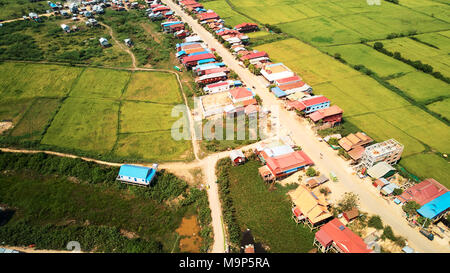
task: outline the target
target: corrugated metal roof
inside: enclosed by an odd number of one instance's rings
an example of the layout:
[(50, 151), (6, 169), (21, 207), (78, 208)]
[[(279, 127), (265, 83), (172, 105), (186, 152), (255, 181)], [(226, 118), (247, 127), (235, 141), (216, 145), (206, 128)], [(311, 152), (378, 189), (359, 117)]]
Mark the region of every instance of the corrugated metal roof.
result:
[(422, 206), (417, 212), (421, 215), (427, 218), (432, 219), (434, 218), (446, 210), (450, 207), (450, 192), (446, 192), (446, 193), (436, 198)]

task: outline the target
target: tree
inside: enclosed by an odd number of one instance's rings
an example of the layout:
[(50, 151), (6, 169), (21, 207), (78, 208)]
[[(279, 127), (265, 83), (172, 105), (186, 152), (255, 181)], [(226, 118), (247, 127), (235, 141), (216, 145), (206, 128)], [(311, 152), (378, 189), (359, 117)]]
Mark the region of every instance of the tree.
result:
[(338, 146), (339, 145), (338, 140), (337, 138), (330, 138), (328, 142), (330, 145)]
[(348, 211), (354, 208), (358, 208), (359, 204), (359, 197), (355, 194), (351, 192), (346, 192), (341, 200), (337, 202), (338, 210), (341, 212)]
[(403, 190), (399, 188), (397, 188), (393, 190), (393, 195), (396, 196), (401, 195), (403, 192)]
[(309, 167), (306, 172), (306, 175), (310, 177), (312, 177), (316, 176), (316, 170), (314, 168), (310, 167)]
[(371, 227), (375, 228), (375, 229), (379, 230), (383, 229), (383, 223), (380, 217), (381, 216), (375, 215), (373, 216), (371, 216), (368, 221), (368, 226)]
[(405, 212), (410, 216), (416, 214), (417, 208), (418, 210), (421, 206), (417, 202), (413, 201), (408, 201), (402, 208), (404, 212)]
[(384, 47), (384, 46), (382, 42), (375, 42), (373, 47), (375, 48), (373, 49), (380, 50)]

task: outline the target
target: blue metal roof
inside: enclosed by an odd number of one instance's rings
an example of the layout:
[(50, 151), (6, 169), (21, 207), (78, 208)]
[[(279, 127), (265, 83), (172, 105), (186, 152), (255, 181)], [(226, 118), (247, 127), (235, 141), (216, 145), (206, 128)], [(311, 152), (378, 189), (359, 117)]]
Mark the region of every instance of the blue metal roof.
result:
[(183, 51), (180, 51), (176, 53), (176, 57), (178, 57), (182, 55), (186, 54), (186, 52), (182, 50)]
[(205, 50), (205, 51), (193, 53), (192, 53), (187, 56), (193, 56), (198, 55), (212, 53), (208, 50)]
[(278, 87), (275, 87), (271, 89), (271, 90), (277, 98), (283, 97), (288, 95)]
[(206, 59), (200, 60), (199, 59), (198, 64), (202, 64), (210, 62), (214, 62), (216, 60), (211, 58), (210, 59)]
[(165, 26), (163, 27), (177, 24), (183, 23), (182, 21), (172, 21), (168, 22), (165, 22), (161, 23), (161, 26)]
[(434, 218), (446, 210), (450, 207), (450, 192), (446, 192), (446, 193), (436, 198), (422, 206), (421, 208), (417, 210), (418, 213), (423, 216), (427, 218), (432, 219)]
[(157, 172), (152, 168), (145, 167), (141, 166), (130, 165), (126, 164), (127, 165), (123, 165), (120, 167), (119, 176), (125, 176), (142, 179), (145, 179), (145, 181), (151, 181), (154, 176)]

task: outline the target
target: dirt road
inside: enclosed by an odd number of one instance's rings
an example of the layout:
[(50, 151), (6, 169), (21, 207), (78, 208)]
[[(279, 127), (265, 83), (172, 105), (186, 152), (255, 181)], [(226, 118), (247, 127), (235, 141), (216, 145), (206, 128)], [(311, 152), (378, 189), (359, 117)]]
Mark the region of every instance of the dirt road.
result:
[[(243, 81), (249, 86), (255, 86), (255, 91), (261, 98), (264, 106), (276, 105), (280, 106), (280, 124), (282, 132), (290, 135), (293, 140), (309, 155), (316, 165), (323, 173), (328, 174), (332, 171), (339, 177), (340, 182), (338, 182), (342, 192), (354, 192), (360, 196), (361, 209), (373, 214), (380, 215), (384, 222), (392, 227), (397, 234), (407, 238), (410, 246), (420, 252), (449, 252), (448, 246), (444, 246), (435, 242), (431, 242), (415, 230), (411, 228), (401, 216), (399, 210), (379, 197), (369, 192), (370, 184), (362, 182), (353, 172), (348, 166), (346, 162), (337, 156), (326, 144), (319, 142), (308, 124), (300, 119), (294, 112), (287, 111), (282, 107), (282, 102), (269, 93), (266, 87), (267, 82), (263, 79), (251, 73), (246, 69), (240, 66), (234, 56), (205, 29), (195, 20), (186, 13), (182, 11), (180, 7), (170, 0), (161, 0), (165, 3), (190, 26), (195, 33), (199, 35), (210, 48), (215, 48), (217, 53), (223, 58), (223, 62), (231, 69), (235, 71)], [(325, 156), (320, 160), (320, 152)]]

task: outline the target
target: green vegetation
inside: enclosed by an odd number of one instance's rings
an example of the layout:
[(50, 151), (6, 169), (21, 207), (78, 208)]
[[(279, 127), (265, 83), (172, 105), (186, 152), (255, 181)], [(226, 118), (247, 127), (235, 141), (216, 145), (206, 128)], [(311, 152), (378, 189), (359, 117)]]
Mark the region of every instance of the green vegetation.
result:
[(258, 174), (259, 162), (254, 159), (250, 159), (246, 164), (235, 167), (231, 165), (229, 159), (222, 159), (217, 166), (217, 170), (221, 200), (222, 202), (224, 221), (227, 226), (230, 240), (235, 247), (239, 246), (241, 232), (248, 228), (251, 230), (256, 242), (260, 242), (270, 248), (270, 252), (308, 252), (312, 247), (313, 234), (306, 226), (300, 225), (296, 225), (291, 218), (291, 207), (289, 199), (286, 195), (287, 191), (293, 189), (292, 187), (284, 187), (277, 185), (275, 190), (269, 190), (269, 186), (262, 180)]
[[(42, 17), (43, 22), (39, 23), (32, 21), (17, 21), (4, 24), (0, 29), (0, 60), (26, 60), (31, 61), (41, 60), (54, 61), (68, 63), (80, 63), (101, 66), (127, 67), (131, 65), (131, 61), (130, 56), (117, 45), (112, 40), (107, 29), (102, 26), (90, 27), (86, 26), (82, 21), (75, 22), (58, 16), (51, 16), (49, 17)], [(71, 27), (75, 26), (79, 29), (66, 34), (59, 26), (64, 23)], [(98, 41), (100, 37), (106, 37), (112, 46), (107, 48), (102, 48)]]
[(448, 98), (441, 101), (438, 101), (427, 105), (427, 108), (436, 113), (440, 115), (448, 120), (450, 120), (450, 98)]
[(430, 178), (430, 177), (435, 179), (444, 185), (448, 188), (450, 188), (450, 179), (449, 175), (450, 169), (448, 161), (440, 156), (432, 153), (427, 153), (423, 154), (418, 154), (405, 157), (401, 159), (400, 164), (401, 165), (410, 172), (412, 172), (416, 175), (421, 179)]
[(421, 205), (414, 201), (407, 201), (402, 207), (403, 211), (407, 213), (409, 216), (410, 217), (417, 214), (417, 208), (418, 210), (421, 206)]
[(45, 1), (16, 0), (0, 0), (0, 19), (3, 20), (19, 18), (24, 15), (28, 16), (29, 12), (43, 13), (50, 8)]
[[(115, 167), (106, 167), (77, 159), (63, 158), (41, 154), (20, 154), (0, 153), (0, 202), (13, 210), (14, 214), (8, 222), (0, 227), (0, 241), (13, 245), (25, 245), (36, 244), (36, 248), (55, 249), (64, 249), (69, 241), (80, 241), (82, 251), (111, 252), (170, 252), (176, 240), (175, 230), (180, 224), (183, 217), (200, 212), (199, 217), (202, 226), (209, 226), (208, 209), (205, 205), (206, 192), (195, 189), (187, 190), (187, 183), (164, 171), (159, 172), (151, 187), (145, 188), (124, 185), (114, 180), (119, 169)], [(183, 196), (181, 203), (169, 203), (179, 196)], [(130, 233), (133, 238), (125, 237), (125, 233)]]
[(368, 220), (368, 226), (371, 227), (375, 228), (375, 229), (379, 230), (383, 229), (383, 223), (381, 219), (378, 215), (373, 215), (375, 216), (371, 216)]
[(54, 150), (116, 161), (129, 161), (150, 160), (154, 161), (187, 160), (191, 158), (191, 145), (189, 141), (175, 141), (171, 136), (171, 124), (180, 117), (171, 117), (172, 105), (182, 103), (181, 94), (176, 78), (169, 73), (155, 72), (133, 72), (110, 69), (69, 67), (71, 66), (8, 63), (0, 64), (1, 83), (0, 118), (13, 122), (14, 128), (0, 136), (0, 142), (6, 145)]

